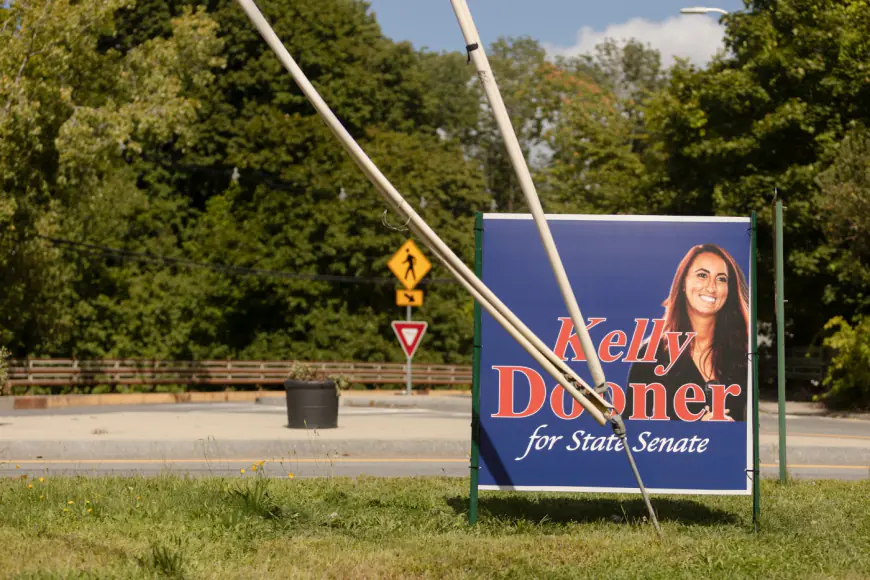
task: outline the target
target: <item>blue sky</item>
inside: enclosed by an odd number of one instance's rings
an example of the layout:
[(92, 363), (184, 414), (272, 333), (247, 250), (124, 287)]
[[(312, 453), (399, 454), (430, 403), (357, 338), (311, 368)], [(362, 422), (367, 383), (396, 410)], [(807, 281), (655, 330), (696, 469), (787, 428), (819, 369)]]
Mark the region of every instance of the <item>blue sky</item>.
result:
[[(715, 7), (730, 11), (744, 9), (742, 0), (713, 0), (705, 4), (689, 0), (471, 0), (467, 1), (484, 44), (488, 44), (500, 36), (530, 36), (540, 41), (551, 53), (574, 54), (587, 51), (605, 37), (621, 38), (636, 37), (661, 50), (667, 65), (673, 55), (686, 57), (699, 64), (706, 62), (721, 46), (722, 31), (716, 15), (680, 16), (680, 8), (699, 5)], [(418, 48), (426, 47), (432, 50), (463, 50), (464, 43), (449, 0), (368, 0), (385, 34), (395, 40), (409, 40)]]

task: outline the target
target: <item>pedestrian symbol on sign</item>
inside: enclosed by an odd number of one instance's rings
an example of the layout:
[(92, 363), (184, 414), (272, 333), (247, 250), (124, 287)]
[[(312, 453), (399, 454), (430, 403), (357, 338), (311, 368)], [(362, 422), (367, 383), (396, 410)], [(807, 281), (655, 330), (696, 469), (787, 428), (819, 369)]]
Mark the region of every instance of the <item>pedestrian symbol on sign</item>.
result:
[(416, 273), (414, 271), (414, 266), (416, 259), (411, 253), (410, 247), (406, 249), (407, 256), (403, 263), (407, 263), (408, 265), (407, 269), (404, 276), (403, 280), (407, 280), (409, 273), (412, 277), (412, 281), (417, 281)]

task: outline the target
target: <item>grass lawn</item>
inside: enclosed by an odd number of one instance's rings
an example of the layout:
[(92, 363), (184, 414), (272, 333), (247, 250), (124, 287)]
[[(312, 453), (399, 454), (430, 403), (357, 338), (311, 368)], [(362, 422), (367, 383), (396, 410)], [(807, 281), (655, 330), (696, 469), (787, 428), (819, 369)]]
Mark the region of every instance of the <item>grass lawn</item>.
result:
[(0, 480), (0, 578), (143, 578), (172, 576), (190, 578), (581, 578), (870, 578), (870, 482), (802, 482), (783, 487), (772, 481), (763, 482), (762, 531), (752, 533), (750, 497), (653, 497), (666, 537), (662, 543), (644, 520), (644, 507), (636, 496), (483, 492), (479, 526), (467, 526), (467, 479), (281, 479), (260, 477), (262, 469), (232, 478), (60, 478)]

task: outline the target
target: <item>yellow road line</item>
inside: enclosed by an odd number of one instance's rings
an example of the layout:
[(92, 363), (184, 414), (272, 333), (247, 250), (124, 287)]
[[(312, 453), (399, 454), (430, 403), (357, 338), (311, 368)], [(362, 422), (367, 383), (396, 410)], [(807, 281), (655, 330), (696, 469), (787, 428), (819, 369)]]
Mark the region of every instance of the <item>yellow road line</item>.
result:
[[(8, 468), (10, 464), (21, 465), (90, 465), (113, 464), (186, 464), (259, 463), (260, 459), (208, 459), (199, 458), (195, 459), (84, 459), (80, 460), (62, 459), (55, 460), (49, 459), (38, 459), (8, 460), (0, 461), (0, 468), (4, 467)], [(297, 458), (261, 460), (266, 464), (272, 463), (297, 464), (337, 463), (386, 464), (411, 463), (423, 464), (440, 463), (464, 463), (469, 462), (470, 458), (337, 458), (333, 459)], [(870, 465), (834, 465), (812, 464), (797, 464), (789, 463), (788, 468), (807, 469), (833, 469), (870, 470)], [(762, 463), (760, 467), (771, 468), (776, 468), (779, 464)]]
[[(841, 469), (864, 470), (870, 470), (870, 465), (832, 465), (810, 464), (794, 464), (790, 463), (786, 466), (789, 468), (803, 468), (826, 469)], [(760, 467), (773, 468), (778, 468), (780, 464), (761, 464)]]
[(198, 458), (196, 459), (84, 459), (80, 460), (70, 459), (61, 459), (55, 460), (47, 459), (7, 460), (0, 461), (0, 466), (12, 464), (27, 465), (60, 464), (208, 464), (231, 463), (258, 463), (262, 461), (266, 463), (303, 463), (307, 464), (320, 463), (456, 463), (469, 462), (471, 458), (292, 458), (270, 459), (223, 459), (219, 458), (211, 459)]

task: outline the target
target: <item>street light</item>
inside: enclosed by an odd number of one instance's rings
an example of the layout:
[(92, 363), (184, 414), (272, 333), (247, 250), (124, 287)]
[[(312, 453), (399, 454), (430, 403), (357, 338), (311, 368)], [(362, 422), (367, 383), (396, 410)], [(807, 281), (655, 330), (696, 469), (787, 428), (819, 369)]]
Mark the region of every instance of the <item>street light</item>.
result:
[[(729, 15), (729, 12), (720, 8), (695, 6), (696, 7), (690, 7), (682, 8), (680, 11), (681, 14), (694, 15), (704, 15), (712, 13), (716, 13), (725, 16)], [(721, 25), (721, 18), (719, 22)]]
[(701, 14), (718, 13), (724, 15), (729, 15), (728, 11), (719, 8), (701, 7), (688, 7), (680, 10), (680, 13), (685, 14)]

